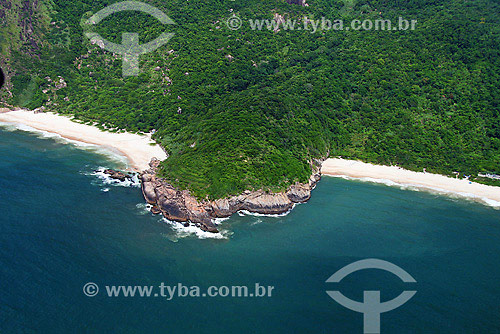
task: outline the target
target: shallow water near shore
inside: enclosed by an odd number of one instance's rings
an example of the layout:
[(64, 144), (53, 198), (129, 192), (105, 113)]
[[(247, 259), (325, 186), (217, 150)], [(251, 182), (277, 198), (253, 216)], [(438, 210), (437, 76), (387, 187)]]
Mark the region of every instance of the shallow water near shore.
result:
[[(383, 185), (326, 177), (318, 184), (309, 203), (297, 206), (288, 214), (277, 218), (236, 214), (221, 223), (222, 237), (212, 238), (171, 224), (148, 212), (139, 188), (133, 185), (127, 187), (107, 182), (93, 172), (100, 167), (121, 168), (124, 163), (109, 156), (20, 131), (6, 131), (0, 127), (0, 280), (2, 287), (0, 302), (0, 333), (350, 333), (363, 333), (363, 315), (344, 308), (331, 299), (324, 291), (337, 289), (350, 298), (362, 302), (364, 290), (380, 290), (382, 301), (391, 300), (405, 290), (416, 290), (417, 294), (400, 308), (381, 315), (381, 333), (500, 333), (500, 211), (474, 202), (423, 192), (408, 191)], [(164, 298), (112, 298), (106, 296), (106, 285), (158, 285), (163, 282), (167, 285), (201, 286), (263, 285), (276, 287), (271, 298), (175, 298), (169, 301)], [(351, 274), (339, 284), (324, 283), (330, 276), (345, 265), (366, 258), (379, 258), (396, 264), (412, 275), (418, 283), (409, 285), (390, 273), (374, 270), (367, 270)], [(88, 281), (100, 285), (100, 294), (91, 298), (84, 295), (82, 288)]]

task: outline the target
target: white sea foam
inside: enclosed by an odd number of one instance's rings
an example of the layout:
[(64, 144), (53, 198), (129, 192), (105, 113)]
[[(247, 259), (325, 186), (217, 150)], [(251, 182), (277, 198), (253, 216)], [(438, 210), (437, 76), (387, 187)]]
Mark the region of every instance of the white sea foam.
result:
[(1, 127), (3, 131), (13, 132), (18, 130), (25, 131), (31, 131), (27, 129), (25, 130), (22, 129), (24, 128), (31, 128), (22, 124), (18, 123), (9, 123), (0, 121), (0, 127)]
[(500, 202), (486, 198), (482, 197), (481, 199), (484, 203), (497, 209), (500, 209)]
[(221, 224), (225, 221), (229, 220), (230, 218), (231, 217), (227, 217), (225, 218), (217, 218), (213, 219), (213, 223), (216, 225), (220, 225)]
[(129, 162), (126, 156), (110, 148), (103, 146), (88, 143), (81, 141), (66, 138), (56, 133), (41, 130), (19, 123), (10, 123), (0, 122), (0, 126), (3, 130), (11, 132), (18, 131), (30, 132), (40, 139), (50, 139), (62, 144), (70, 144), (77, 148), (93, 152), (94, 153), (105, 156), (109, 159), (117, 163), (125, 169), (129, 168)]
[(298, 203), (294, 203), (292, 207), (287, 211), (283, 213), (279, 214), (264, 214), (252, 212), (245, 210), (239, 210), (238, 212), (239, 216), (247, 216), (266, 217), (277, 218), (286, 216), (294, 209), (297, 204)]
[(138, 203), (136, 206), (136, 207), (138, 210), (138, 214), (141, 215), (145, 215), (150, 213), (151, 211), (152, 205), (145, 203)]
[(141, 185), (140, 181), (137, 174), (131, 175), (133, 176), (129, 179), (128, 177), (125, 181), (121, 181), (116, 179), (111, 178), (111, 176), (103, 172), (108, 168), (106, 168), (101, 166), (96, 170), (93, 172), (89, 174), (98, 178), (103, 185), (108, 185), (126, 187), (135, 187), (139, 188)]
[(186, 228), (183, 223), (180, 223), (166, 219), (167, 218), (162, 218), (164, 222), (171, 226), (174, 232), (174, 236), (166, 236), (171, 240), (175, 242), (182, 238), (191, 237), (195, 237), (201, 239), (229, 239), (233, 232), (226, 230), (219, 230), (219, 233), (213, 233), (204, 231), (197, 227), (191, 224)]
[(263, 220), (259, 218), (257, 218), (256, 221), (253, 222), (249, 225), (257, 225), (263, 222)]
[(373, 183), (382, 184), (393, 187), (397, 187), (403, 190), (419, 191), (423, 190), (432, 193), (440, 195), (444, 195), (453, 198), (460, 199), (464, 199), (471, 200), (482, 203), (492, 207), (496, 209), (500, 209), (500, 202), (470, 193), (460, 192), (456, 192), (436, 187), (431, 187), (414, 184), (403, 184), (395, 182), (391, 180), (385, 179), (379, 179), (367, 177), (358, 178), (344, 175), (327, 175), (326, 176), (340, 178), (348, 180), (354, 180)]

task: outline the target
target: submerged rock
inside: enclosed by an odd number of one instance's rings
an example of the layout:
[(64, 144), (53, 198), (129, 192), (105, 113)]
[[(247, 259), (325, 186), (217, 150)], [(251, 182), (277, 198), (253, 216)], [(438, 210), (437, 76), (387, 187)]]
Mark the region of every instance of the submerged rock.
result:
[(116, 179), (122, 181), (122, 182), (126, 180), (126, 179), (130, 179), (133, 177), (129, 175), (126, 175), (123, 173), (119, 171), (115, 171), (111, 169), (107, 169), (103, 172), (108, 175), (113, 179)]

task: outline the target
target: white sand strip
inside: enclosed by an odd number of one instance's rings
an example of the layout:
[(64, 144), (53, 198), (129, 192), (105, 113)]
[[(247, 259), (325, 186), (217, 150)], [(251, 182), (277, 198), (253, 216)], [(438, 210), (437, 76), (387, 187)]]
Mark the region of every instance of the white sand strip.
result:
[(51, 113), (37, 113), (23, 110), (9, 111), (5, 109), (0, 109), (0, 121), (2, 122), (25, 125), (35, 129), (57, 134), (64, 138), (106, 147), (119, 152), (127, 157), (132, 168), (137, 171), (141, 171), (148, 168), (151, 158), (155, 157), (160, 160), (166, 159), (167, 155), (159, 145), (150, 145), (155, 142), (152, 140), (150, 135), (140, 135), (129, 133), (115, 133), (102, 131), (95, 127), (74, 122), (68, 117)]
[(436, 192), (449, 193), (453, 193), (465, 197), (475, 199), (495, 207), (500, 207), (500, 187), (490, 186), (468, 181), (464, 179), (458, 179), (436, 174), (410, 171), (396, 166), (389, 166), (375, 165), (359, 161), (334, 158), (325, 160), (322, 167), (322, 173), (326, 175), (346, 177), (382, 183), (390, 184), (387, 180), (396, 183), (397, 185), (410, 186), (417, 188), (425, 189)]

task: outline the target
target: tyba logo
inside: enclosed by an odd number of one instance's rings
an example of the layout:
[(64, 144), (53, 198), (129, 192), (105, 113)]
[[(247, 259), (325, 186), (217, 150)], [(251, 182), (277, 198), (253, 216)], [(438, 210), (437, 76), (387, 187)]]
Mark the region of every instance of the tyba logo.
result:
[[(354, 301), (348, 298), (338, 291), (327, 291), (328, 295), (341, 305), (347, 308), (357, 312), (363, 313), (364, 317), (364, 333), (380, 333), (380, 314), (396, 309), (401, 306), (409, 300), (415, 295), (416, 291), (404, 291), (397, 297), (389, 301), (383, 302), (380, 301), (380, 291), (364, 291), (364, 298), (363, 302)], [(365, 259), (348, 265), (339, 270), (326, 281), (328, 283), (338, 283), (344, 278), (350, 274), (365, 269), (379, 269), (387, 271), (399, 277), (403, 282), (410, 283), (416, 283), (415, 279), (409, 274), (401, 268), (389, 262), (377, 259)]]
[(85, 35), (95, 44), (106, 50), (122, 55), (123, 59), (122, 70), (123, 76), (137, 76), (139, 73), (139, 56), (153, 51), (165, 44), (174, 36), (174, 33), (163, 33), (153, 41), (140, 45), (138, 33), (129, 33), (131, 32), (122, 33), (122, 44), (116, 44), (106, 40), (97, 33), (90, 31), (92, 27), (98, 24), (109, 15), (123, 11), (137, 11), (149, 14), (156, 18), (163, 24), (175, 24), (175, 22), (164, 13), (158, 9), (150, 5), (136, 1), (124, 1), (109, 6), (101, 10), (97, 13), (91, 16), (88, 20), (84, 21), (82, 25), (86, 31)]

